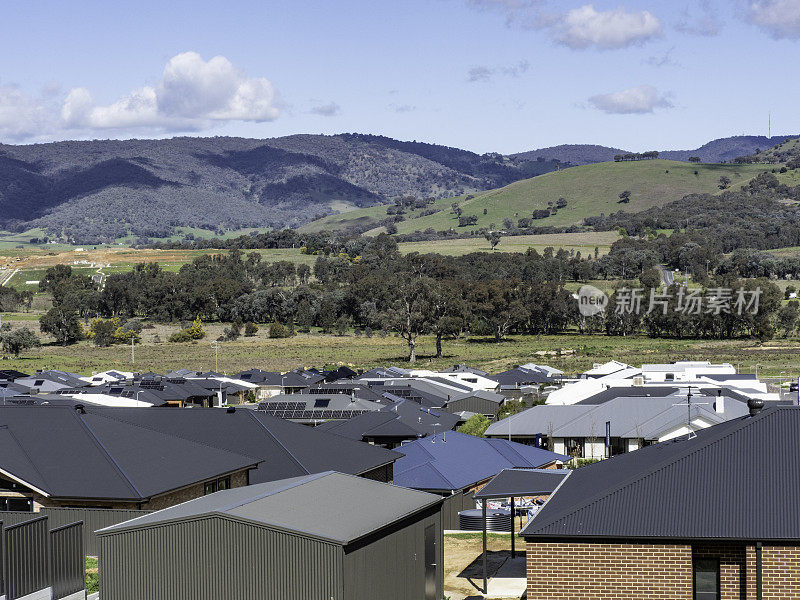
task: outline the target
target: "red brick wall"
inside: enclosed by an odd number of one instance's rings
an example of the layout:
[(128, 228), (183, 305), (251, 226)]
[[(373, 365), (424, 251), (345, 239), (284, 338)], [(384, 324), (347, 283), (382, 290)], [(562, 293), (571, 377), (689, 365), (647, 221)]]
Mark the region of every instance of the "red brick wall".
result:
[(583, 543), (527, 543), (527, 558), (528, 598), (539, 600), (692, 600), (692, 548), (688, 545), (587, 544)]

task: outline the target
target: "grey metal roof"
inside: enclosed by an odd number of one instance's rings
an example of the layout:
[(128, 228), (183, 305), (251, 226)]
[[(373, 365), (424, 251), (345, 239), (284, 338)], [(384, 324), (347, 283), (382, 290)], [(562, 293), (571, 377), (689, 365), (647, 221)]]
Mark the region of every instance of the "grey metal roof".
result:
[(644, 539), (649, 538), (759, 540), (800, 540), (800, 514), (796, 506), (797, 492), (800, 488), (800, 407), (775, 407), (764, 409), (759, 415), (732, 420), (701, 431), (692, 439), (683, 438), (664, 442), (575, 470), (521, 533), (531, 539), (604, 538)]
[(474, 495), (474, 499), (483, 499), (530, 496), (550, 494), (561, 484), (571, 471), (563, 469), (505, 469), (499, 473), (480, 490)]
[[(139, 427), (114, 418), (116, 409), (87, 409), (83, 414), (72, 407), (54, 406), (0, 406), (0, 469), (52, 497), (71, 499), (106, 499), (142, 501), (157, 495), (228, 473), (253, 467), (263, 459), (185, 439), (169, 431), (156, 431)], [(135, 408), (141, 413), (171, 412)]]
[(452, 396), (445, 404), (445, 406), (451, 403), (470, 398), (477, 398), (498, 404), (502, 404), (507, 398), (501, 394), (492, 391), (482, 390), (476, 390)]
[(118, 533), (137, 528), (213, 515), (222, 515), (345, 545), (384, 528), (394, 523), (442, 502), (442, 498), (435, 495), (334, 472), (315, 474), (220, 492), (101, 530), (100, 535)]
[[(559, 438), (582, 437), (603, 437), (605, 433), (605, 423), (610, 421), (612, 437), (655, 439), (669, 428), (687, 422), (686, 395), (672, 395), (661, 397), (620, 396), (599, 404), (547, 405), (536, 406), (492, 424), (486, 431), (486, 435), (499, 437), (509, 435), (526, 436), (545, 435)], [(692, 419), (700, 416), (711, 423), (715, 423), (743, 416), (748, 412), (747, 406), (738, 399), (724, 397), (724, 412), (718, 413), (714, 409), (715, 398), (695, 395), (692, 406)]]

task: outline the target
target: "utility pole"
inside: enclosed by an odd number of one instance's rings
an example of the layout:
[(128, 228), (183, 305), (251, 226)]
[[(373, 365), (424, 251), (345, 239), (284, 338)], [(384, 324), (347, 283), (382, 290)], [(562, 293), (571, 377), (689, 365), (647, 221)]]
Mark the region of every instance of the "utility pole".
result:
[(135, 337), (131, 336), (131, 357), (132, 365), (135, 364)]
[(214, 348), (215, 352), (215, 371), (219, 373), (218, 362), (218, 355), (220, 347), (220, 345), (216, 341), (211, 344), (212, 348)]

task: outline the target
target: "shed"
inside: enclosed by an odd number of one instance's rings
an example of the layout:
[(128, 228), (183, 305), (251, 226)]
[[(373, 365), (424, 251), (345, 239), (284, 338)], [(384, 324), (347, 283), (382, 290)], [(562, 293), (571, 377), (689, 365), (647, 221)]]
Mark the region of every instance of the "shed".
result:
[(165, 600), (193, 600), (204, 597), (219, 600), (440, 600), (443, 595), (441, 497), (330, 471), (323, 473), (223, 491), (107, 528), (100, 531), (101, 591), (103, 600), (140, 600), (147, 597)]

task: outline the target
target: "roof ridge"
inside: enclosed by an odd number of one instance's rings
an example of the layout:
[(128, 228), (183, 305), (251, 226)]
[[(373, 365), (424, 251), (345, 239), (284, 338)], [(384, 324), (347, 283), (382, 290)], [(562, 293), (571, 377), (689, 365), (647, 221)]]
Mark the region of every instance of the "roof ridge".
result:
[(287, 483), (275, 489), (262, 493), (251, 496), (246, 499), (227, 505), (218, 508), (215, 512), (225, 512), (274, 495), (290, 489), (304, 485), (312, 481), (331, 475), (335, 471), (326, 471), (315, 474), (311, 474), (299, 477), (304, 480), (300, 482)]
[[(602, 491), (590, 497), (564, 514), (559, 515), (546, 521), (544, 526), (549, 526), (554, 522), (567, 518), (584, 509), (605, 499), (635, 483), (662, 471), (669, 466), (684, 460), (690, 455), (701, 449), (707, 448), (718, 443), (747, 428), (755, 422), (760, 420), (766, 414), (762, 412), (758, 417), (742, 418), (742, 423), (720, 436), (705, 442), (697, 448), (685, 448), (675, 456), (666, 458), (647, 469), (644, 474), (638, 473), (607, 490)], [(680, 440), (688, 443), (692, 439)], [(770, 410), (767, 414), (772, 414)]]
[(43, 483), (49, 487), (49, 484), (46, 479), (28, 455), (24, 448), (12, 431), (7, 425), (2, 425), (4, 426), (0, 426), (0, 430), (5, 429), (13, 441), (20, 450), (24, 456), (27, 461), (36, 473), (41, 479)]
[(300, 468), (308, 474), (312, 474), (299, 459), (275, 436), (254, 413), (254, 411), (247, 411), (247, 414), (270, 436), (287, 454)]
[(70, 411), (78, 422), (86, 431), (94, 442), (100, 449), (108, 461), (119, 473), (128, 485), (139, 498), (146, 498), (128, 475), (115, 459), (84, 419), (80, 417), (77, 411), (73, 409)]

